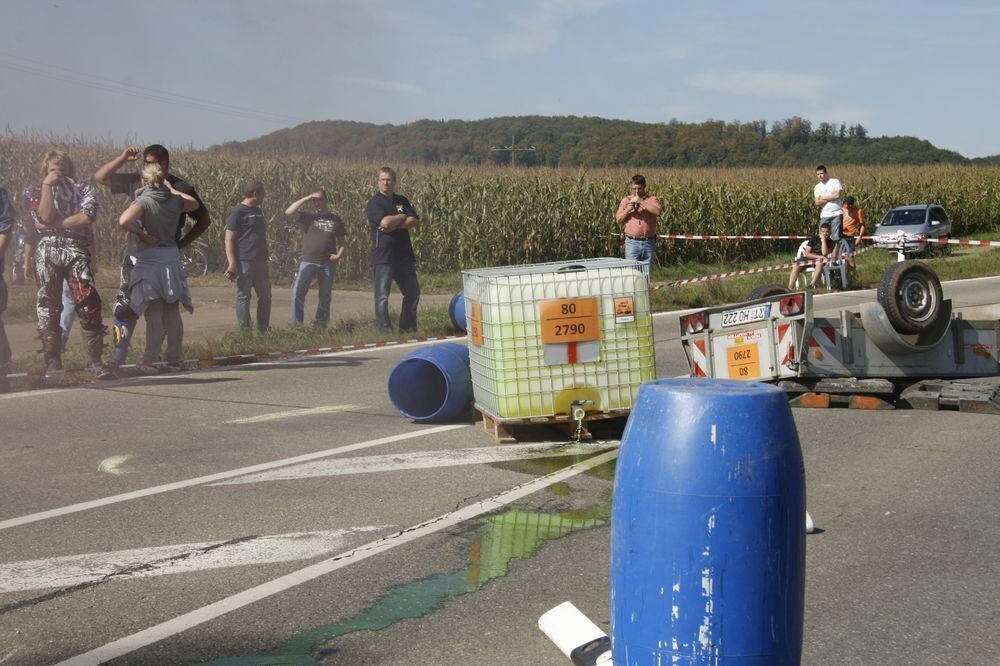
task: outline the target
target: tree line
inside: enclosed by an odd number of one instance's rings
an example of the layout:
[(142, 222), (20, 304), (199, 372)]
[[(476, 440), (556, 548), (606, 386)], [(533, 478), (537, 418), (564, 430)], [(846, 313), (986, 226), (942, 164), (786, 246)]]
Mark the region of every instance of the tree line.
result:
[(540, 167), (695, 167), (802, 166), (825, 162), (838, 164), (959, 164), (971, 162), (957, 152), (937, 148), (928, 141), (906, 136), (872, 137), (861, 124), (812, 123), (798, 116), (778, 121), (726, 122), (722, 121), (650, 123), (577, 116), (556, 117), (524, 116), (475, 120), (421, 120), (404, 125), (376, 124), (351, 121), (316, 121), (281, 130), (245, 142), (229, 142), (209, 149), (213, 152), (248, 155), (315, 155), (350, 161), (368, 161), (422, 165), (510, 165), (511, 153), (502, 149), (511, 145), (521, 149), (513, 157), (518, 165)]

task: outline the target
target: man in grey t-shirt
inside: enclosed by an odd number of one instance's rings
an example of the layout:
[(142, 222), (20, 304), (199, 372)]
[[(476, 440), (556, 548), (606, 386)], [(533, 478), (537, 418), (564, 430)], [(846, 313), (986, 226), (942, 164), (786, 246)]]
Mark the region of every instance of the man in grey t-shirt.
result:
[[(331, 298), (337, 261), (342, 257), (346, 242), (346, 229), (340, 217), (330, 212), (326, 192), (319, 190), (292, 203), (285, 211), (286, 217), (296, 219), (302, 230), (302, 249), (299, 265), (292, 288), (292, 304), (290, 322), (292, 326), (301, 325), (304, 319), (304, 302), (312, 281), (318, 278), (318, 302), (313, 327), (325, 328), (329, 323)], [(313, 212), (303, 212), (300, 208), (308, 202), (312, 202)]]
[(236, 280), (237, 290), (236, 313), (240, 329), (247, 330), (251, 327), (250, 311), (251, 290), (257, 294), (257, 330), (262, 333), (268, 331), (271, 307), (271, 287), (268, 263), (269, 257), (266, 234), (267, 223), (260, 206), (266, 195), (265, 186), (259, 181), (254, 181), (245, 186), (243, 200), (235, 206), (226, 221), (225, 230), (225, 247), (227, 258), (226, 278)]

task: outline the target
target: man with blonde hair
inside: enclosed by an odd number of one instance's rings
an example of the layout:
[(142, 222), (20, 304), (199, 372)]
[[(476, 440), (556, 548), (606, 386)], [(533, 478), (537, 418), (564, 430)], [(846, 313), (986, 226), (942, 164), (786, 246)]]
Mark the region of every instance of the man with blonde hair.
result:
[(37, 317), (47, 372), (62, 370), (61, 355), (63, 344), (60, 317), (62, 309), (62, 284), (65, 279), (69, 284), (74, 307), (79, 317), (90, 369), (101, 378), (111, 377), (111, 373), (104, 367), (102, 359), (105, 329), (101, 309), (101, 300), (95, 285), (86, 231), (96, 218), (98, 208), (95, 189), (90, 184), (75, 180), (75, 166), (66, 152), (52, 150), (44, 155), (41, 184), (28, 192), (29, 210), (40, 237), (36, 253), (36, 270), (40, 284), (37, 299)]

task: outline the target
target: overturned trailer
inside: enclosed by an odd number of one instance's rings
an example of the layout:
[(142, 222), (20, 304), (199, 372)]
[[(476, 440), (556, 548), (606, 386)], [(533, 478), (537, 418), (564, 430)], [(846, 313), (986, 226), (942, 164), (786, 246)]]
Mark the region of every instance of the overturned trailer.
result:
[[(845, 308), (833, 317), (815, 317), (813, 310), (812, 292), (790, 292), (777, 285), (762, 297), (742, 303), (703, 309), (680, 317), (681, 341), (692, 376), (775, 382), (791, 394), (794, 406), (822, 406), (842, 402), (850, 406), (887, 408), (901, 401), (911, 406), (936, 407), (929, 396), (939, 395), (938, 407), (957, 406), (968, 411), (1000, 412), (997, 384), (953, 381), (962, 379), (1000, 376), (1000, 304), (954, 312), (950, 300), (943, 299), (939, 280), (925, 265), (910, 261), (890, 266), (880, 282), (876, 302), (861, 304), (859, 313)], [(958, 391), (963, 396), (955, 406), (939, 400)], [(919, 393), (918, 400), (907, 402), (909, 396)]]

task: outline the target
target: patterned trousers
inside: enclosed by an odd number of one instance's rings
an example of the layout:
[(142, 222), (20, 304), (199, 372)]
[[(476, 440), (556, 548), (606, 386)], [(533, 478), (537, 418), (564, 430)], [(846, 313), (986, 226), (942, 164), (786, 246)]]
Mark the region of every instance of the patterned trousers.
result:
[(95, 287), (89, 252), (84, 241), (58, 236), (42, 236), (36, 251), (36, 269), (40, 283), (36, 308), (39, 331), (60, 331), (60, 318), (62, 310), (62, 286), (64, 280), (68, 283), (76, 312), (80, 319), (81, 328), (86, 331), (104, 332), (100, 297)]

